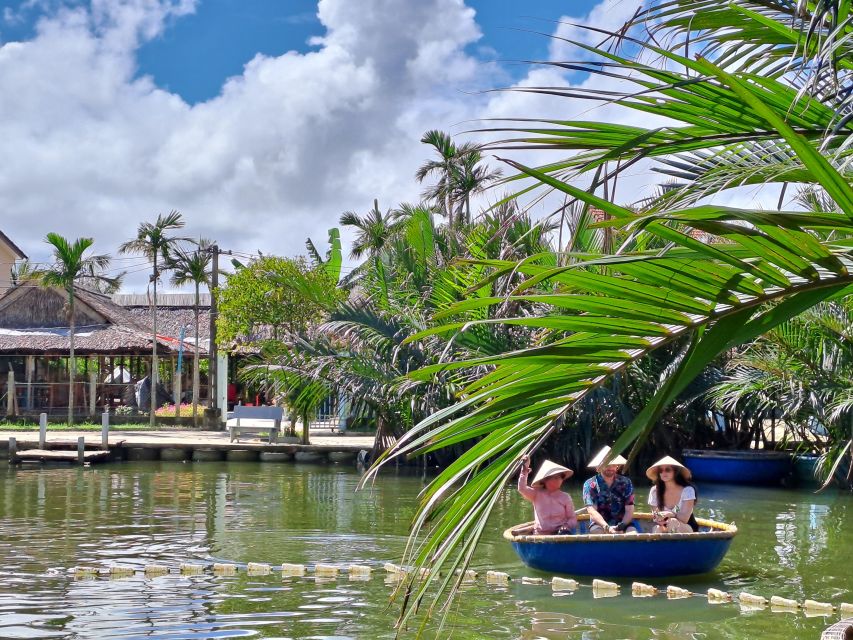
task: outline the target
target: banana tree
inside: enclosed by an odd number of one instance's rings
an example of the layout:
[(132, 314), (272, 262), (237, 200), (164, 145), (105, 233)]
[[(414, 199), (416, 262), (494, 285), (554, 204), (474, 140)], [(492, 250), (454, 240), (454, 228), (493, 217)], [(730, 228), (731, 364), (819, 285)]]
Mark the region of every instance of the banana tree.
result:
[[(400, 456), (421, 455), (465, 440), (474, 444), (424, 489), (403, 562), (443, 571), (413, 572), (401, 586), (403, 627), (420, 611), (424, 620), (447, 609), (463, 578), (453, 570), (467, 567), (488, 525), (489, 514), (523, 459), (552, 437), (570, 411), (609, 380), (657, 350), (677, 346), (678, 353), (655, 395), (614, 443), (614, 454), (644, 441), (669, 403), (721, 352), (755, 338), (821, 302), (839, 300), (853, 292), (853, 207), (849, 61), (853, 59), (849, 5), (835, 2), (831, 17), (823, 4), (804, 3), (765, 10), (762, 5), (741, 0), (723, 6), (703, 0), (677, 0), (652, 7), (617, 34), (589, 29), (638, 52), (630, 58), (579, 42), (571, 43), (597, 60), (553, 64), (634, 85), (634, 90), (527, 88), (520, 90), (613, 103), (622, 108), (664, 116), (671, 124), (655, 128), (580, 121), (521, 122), (500, 131), (513, 133), (492, 148), (564, 150), (573, 155), (536, 169), (507, 159), (506, 163), (534, 183), (523, 190), (549, 189), (604, 211), (610, 219), (597, 225), (617, 230), (627, 240), (612, 256), (579, 256), (567, 266), (548, 267), (527, 261), (479, 260), (476, 267), (491, 269), (490, 279), (520, 273), (525, 279), (505, 296), (460, 302), (436, 316), (446, 323), (409, 338), (412, 343), (438, 335), (454, 340), (485, 322), (536, 328), (538, 339), (531, 347), (431, 365), (409, 375), (417, 380), (483, 366), (488, 372), (466, 386), (453, 406), (437, 412), (413, 428), (365, 477), (368, 482), (386, 463)], [(736, 186), (789, 182), (806, 183), (822, 190), (832, 206), (817, 213), (725, 207), (702, 200), (706, 194)], [(599, 185), (615, 178), (641, 161), (678, 175), (679, 182), (637, 212), (594, 194)], [(457, 318), (460, 313), (510, 301), (536, 302), (550, 309), (541, 315), (472, 321)], [(573, 182), (601, 169), (589, 190)], [(635, 34), (652, 17), (654, 37)], [(658, 47), (666, 33), (675, 47)], [(628, 250), (629, 246), (661, 248)]]

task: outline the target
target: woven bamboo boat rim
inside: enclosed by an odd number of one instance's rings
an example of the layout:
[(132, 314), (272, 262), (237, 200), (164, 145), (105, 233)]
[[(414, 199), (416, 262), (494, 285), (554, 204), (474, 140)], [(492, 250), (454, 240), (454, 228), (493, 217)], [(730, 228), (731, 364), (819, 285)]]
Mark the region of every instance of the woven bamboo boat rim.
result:
[[(705, 540), (720, 539), (730, 539), (734, 537), (739, 529), (733, 524), (728, 524), (706, 519), (696, 518), (700, 527), (707, 527), (713, 530), (687, 533), (657, 533), (615, 534), (609, 533), (595, 534), (555, 535), (534, 535), (523, 532), (532, 530), (534, 523), (529, 522), (511, 527), (503, 532), (503, 537), (511, 542), (528, 543), (547, 543), (570, 544), (601, 542), (625, 542), (671, 541), (675, 540), (700, 542)], [(648, 513), (635, 513), (633, 518), (639, 520), (652, 521), (652, 515)], [(589, 521), (589, 516), (585, 514), (577, 516), (579, 521)]]
[(842, 620), (825, 629), (821, 636), (821, 640), (846, 640), (851, 637), (853, 637), (853, 618), (847, 618), (849, 619)]

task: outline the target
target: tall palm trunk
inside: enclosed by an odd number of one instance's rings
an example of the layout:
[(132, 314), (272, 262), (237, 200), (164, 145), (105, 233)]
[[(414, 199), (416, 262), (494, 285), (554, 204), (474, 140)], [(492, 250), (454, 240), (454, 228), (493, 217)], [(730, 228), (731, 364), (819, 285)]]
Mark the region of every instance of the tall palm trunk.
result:
[(153, 259), (154, 263), (152, 319), (153, 334), (152, 347), (151, 384), (150, 409), (149, 424), (152, 429), (155, 425), (155, 419), (158, 373), (157, 346), (157, 285), (158, 273), (157, 254), (155, 250)]
[(74, 399), (74, 392), (76, 368), (74, 330), (75, 332), (74, 303), (73, 285), (69, 292), (69, 337), (70, 341), (69, 358), (69, 389), (68, 412), (68, 424), (70, 427), (73, 423)]
[(309, 414), (310, 413), (306, 410), (302, 412), (302, 420), (303, 424), (302, 433), (302, 444), (307, 445), (311, 444), (310, 443)]
[(193, 363), (193, 374), (192, 407), (193, 423), (194, 427), (198, 427), (198, 409), (200, 378), (199, 353), (199, 328), (200, 284), (198, 280), (195, 283), (195, 306), (194, 311), (195, 333), (195, 353)]

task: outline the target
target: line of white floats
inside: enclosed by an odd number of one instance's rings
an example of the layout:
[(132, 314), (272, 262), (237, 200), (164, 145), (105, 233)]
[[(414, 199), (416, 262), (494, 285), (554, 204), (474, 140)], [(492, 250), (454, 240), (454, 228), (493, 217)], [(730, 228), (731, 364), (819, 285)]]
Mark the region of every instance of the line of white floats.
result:
[[(107, 568), (88, 566), (78, 566), (73, 569), (74, 577), (81, 578), (101, 576), (118, 577), (129, 577), (139, 573), (149, 577), (156, 577), (176, 573), (187, 576), (202, 575), (208, 568), (215, 576), (234, 576), (238, 574), (241, 565), (229, 563), (200, 564), (196, 563), (181, 563), (175, 572), (167, 565), (150, 564), (140, 570), (132, 567), (114, 565)], [(245, 574), (253, 576), (264, 576), (279, 572), (284, 576), (298, 577), (307, 575), (309, 569), (303, 564), (290, 564), (274, 565), (250, 562), (245, 567)], [(317, 577), (334, 578), (345, 572), (352, 579), (371, 578), (372, 568), (366, 565), (347, 565), (343, 567), (329, 564), (315, 564), (312, 573)]]
[[(837, 611), (844, 615), (853, 615), (853, 603), (840, 603), (837, 607), (830, 603), (807, 599), (802, 602), (774, 595), (769, 598), (745, 592), (734, 594), (712, 588), (708, 589), (706, 593), (695, 593), (677, 586), (670, 585), (663, 589), (639, 582), (634, 582), (631, 586), (631, 596), (640, 598), (664, 595), (669, 599), (678, 599), (699, 596), (705, 596), (710, 604), (719, 604), (737, 601), (744, 609), (754, 610), (763, 609), (769, 605), (772, 611), (785, 611), (790, 612), (802, 609), (805, 613), (830, 614)], [(554, 577), (549, 582), (542, 578), (521, 577), (521, 584), (550, 584), (553, 591), (574, 591), (583, 586), (574, 579)], [(619, 584), (598, 579), (593, 579), (592, 586), (594, 598), (620, 596), (621, 588)], [(506, 587), (511, 580), (508, 574), (489, 570), (486, 574), (486, 583)]]
[[(631, 586), (631, 596), (636, 597), (650, 597), (664, 595), (669, 599), (679, 599), (699, 596), (706, 597), (709, 604), (716, 604), (736, 602), (745, 610), (759, 610), (769, 606), (773, 612), (793, 612), (801, 610), (807, 614), (826, 615), (837, 611), (844, 615), (853, 615), (853, 603), (840, 603), (837, 607), (830, 603), (807, 599), (802, 602), (774, 595), (769, 598), (745, 592), (734, 594), (712, 588), (705, 593), (696, 593), (680, 587), (670, 585), (663, 589), (635, 581)], [(352, 564), (348, 565), (316, 564), (310, 569), (305, 564), (290, 564), (274, 565), (250, 562), (245, 567), (245, 574), (252, 576), (270, 575), (275, 571), (286, 577), (302, 577), (310, 573), (319, 578), (335, 578), (345, 573), (352, 580), (369, 580), (373, 571), (372, 566)], [(147, 578), (173, 574), (172, 568), (166, 565), (150, 564), (139, 570), (132, 567), (114, 565), (107, 568), (88, 566), (77, 566), (72, 570), (76, 578), (90, 578), (98, 576), (108, 576), (114, 578), (129, 577), (142, 572)], [(511, 578), (509, 574), (497, 571), (486, 571), (485, 583), (490, 586), (507, 587), (511, 581), (527, 585), (549, 585), (554, 592), (573, 592), (584, 586), (574, 579), (554, 576), (550, 581), (540, 577)], [(215, 576), (236, 576), (241, 565), (229, 563), (202, 564), (198, 563), (181, 563), (175, 572), (185, 576), (202, 575), (209, 568)], [(594, 578), (591, 584), (594, 598), (618, 597), (622, 591), (619, 584)], [(405, 567), (386, 562), (383, 567), (387, 575), (387, 582), (399, 582), (412, 572)], [(469, 569), (462, 574), (462, 582), (475, 582), (480, 576), (475, 570)], [(428, 569), (420, 569), (421, 575), (428, 575)]]

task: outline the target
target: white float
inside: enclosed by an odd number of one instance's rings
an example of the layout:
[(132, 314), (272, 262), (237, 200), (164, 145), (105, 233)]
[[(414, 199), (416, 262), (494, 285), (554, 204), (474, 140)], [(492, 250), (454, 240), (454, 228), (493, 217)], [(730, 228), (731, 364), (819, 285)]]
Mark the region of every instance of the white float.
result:
[(558, 577), (552, 577), (551, 586), (553, 591), (574, 591), (578, 589), (579, 583), (573, 579)]
[(247, 575), (258, 576), (269, 575), (271, 572), (271, 568), (269, 564), (263, 563), (257, 563), (251, 562), (247, 564)]

